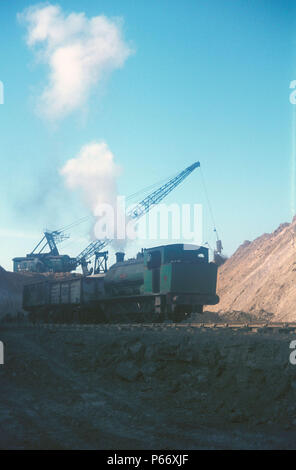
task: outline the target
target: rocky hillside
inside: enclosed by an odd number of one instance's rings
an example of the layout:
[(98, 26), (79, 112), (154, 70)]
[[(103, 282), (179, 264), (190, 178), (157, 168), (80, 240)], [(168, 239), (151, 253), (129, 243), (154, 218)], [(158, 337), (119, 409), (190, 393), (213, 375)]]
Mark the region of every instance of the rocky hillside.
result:
[(291, 223), (281, 224), (272, 234), (264, 234), (253, 241), (245, 241), (229, 259), (219, 268), (218, 283), (218, 293), (220, 297), (220, 303), (216, 306), (208, 308), (209, 310), (223, 313), (230, 312), (247, 312), (257, 318), (270, 318), (272, 313), (273, 320), (296, 321), (296, 216)]

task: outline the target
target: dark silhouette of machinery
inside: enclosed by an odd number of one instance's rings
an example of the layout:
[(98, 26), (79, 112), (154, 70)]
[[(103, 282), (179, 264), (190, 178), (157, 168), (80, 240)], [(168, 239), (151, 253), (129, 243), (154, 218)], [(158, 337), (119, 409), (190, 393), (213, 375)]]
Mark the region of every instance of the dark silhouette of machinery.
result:
[[(106, 251), (102, 252), (103, 249), (113, 241), (106, 239), (93, 241), (80, 253), (75, 257), (71, 257), (67, 255), (60, 255), (57, 248), (56, 244), (68, 237), (63, 230), (50, 232), (48, 231), (44, 232), (44, 236), (31, 253), (24, 257), (18, 257), (13, 259), (15, 273), (16, 272), (28, 271), (33, 272), (70, 272), (75, 270), (80, 265), (84, 275), (99, 272), (105, 272), (107, 268), (107, 258), (108, 254)], [(200, 162), (197, 161), (167, 181), (155, 190), (151, 192), (127, 213), (127, 217), (133, 220), (138, 220), (145, 214), (149, 212), (151, 208), (158, 204), (171, 192), (187, 178), (196, 168), (200, 167)], [(94, 269), (88, 270), (88, 265), (95, 255)], [(45, 247), (49, 247), (49, 252), (44, 253)], [(39, 252), (35, 251), (41, 246)]]

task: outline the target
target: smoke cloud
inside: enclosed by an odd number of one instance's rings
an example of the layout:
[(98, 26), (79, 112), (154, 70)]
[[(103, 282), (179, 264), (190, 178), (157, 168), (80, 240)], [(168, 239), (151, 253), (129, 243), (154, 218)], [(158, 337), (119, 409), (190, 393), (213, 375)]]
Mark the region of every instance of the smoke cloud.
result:
[(50, 119), (61, 118), (84, 105), (88, 99), (91, 89), (101, 81), (105, 75), (118, 68), (122, 67), (132, 51), (123, 38), (121, 20), (117, 18), (110, 19), (103, 15), (87, 18), (85, 13), (71, 13), (66, 15), (59, 5), (44, 4), (29, 7), (17, 16), (19, 21), (25, 25), (27, 30), (26, 43), (31, 48), (35, 48), (37, 60), (48, 65), (49, 69), (48, 83), (39, 99), (38, 110), (46, 117)]
[(60, 173), (65, 179), (66, 186), (72, 190), (81, 190), (84, 201), (95, 216), (99, 205), (108, 204), (115, 207), (117, 194), (117, 188), (116, 181), (121, 171), (120, 167), (114, 162), (114, 156), (105, 142), (92, 142), (82, 147), (80, 151), (76, 157), (67, 161), (63, 168), (61, 168)]

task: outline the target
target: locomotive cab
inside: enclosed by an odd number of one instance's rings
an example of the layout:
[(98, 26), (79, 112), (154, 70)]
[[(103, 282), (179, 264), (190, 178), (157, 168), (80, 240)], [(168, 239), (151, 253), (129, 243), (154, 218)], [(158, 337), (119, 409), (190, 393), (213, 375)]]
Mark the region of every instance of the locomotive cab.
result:
[(217, 304), (219, 299), (216, 293), (217, 267), (214, 263), (209, 263), (208, 248), (196, 245), (175, 244), (152, 248), (144, 251), (144, 294), (159, 294), (159, 301), (162, 310), (171, 311), (180, 311), (188, 313), (194, 311), (202, 313), (203, 305)]

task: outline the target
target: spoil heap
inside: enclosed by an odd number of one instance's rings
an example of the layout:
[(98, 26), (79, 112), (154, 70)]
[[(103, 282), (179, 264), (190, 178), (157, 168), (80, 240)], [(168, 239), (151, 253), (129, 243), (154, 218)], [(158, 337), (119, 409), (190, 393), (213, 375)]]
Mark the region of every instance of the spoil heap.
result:
[(245, 241), (229, 259), (219, 268), (218, 279), (218, 294), (220, 298), (220, 304), (207, 309), (213, 312), (218, 312), (223, 315), (227, 314), (230, 319), (236, 320), (240, 318), (241, 312), (247, 313), (250, 318), (267, 320), (271, 318), (275, 321), (296, 321), (296, 216), (291, 223), (281, 224), (272, 234), (264, 234), (253, 241)]

